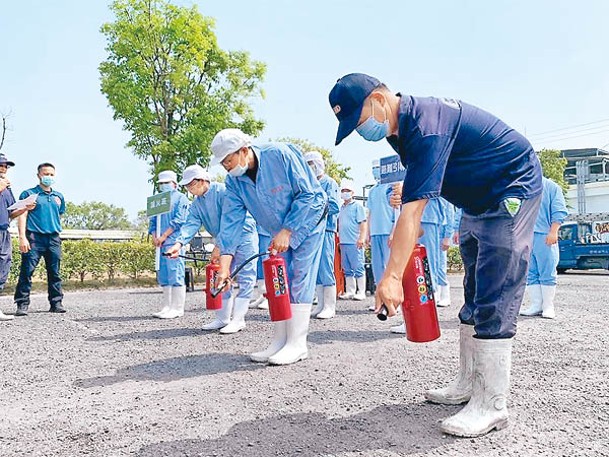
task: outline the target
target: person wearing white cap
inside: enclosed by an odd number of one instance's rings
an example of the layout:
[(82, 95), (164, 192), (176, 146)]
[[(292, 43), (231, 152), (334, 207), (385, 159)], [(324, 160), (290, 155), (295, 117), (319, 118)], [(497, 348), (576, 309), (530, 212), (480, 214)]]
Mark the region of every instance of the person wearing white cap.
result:
[[(179, 235), (180, 229), (186, 218), (190, 202), (186, 196), (177, 190), (177, 176), (174, 171), (166, 170), (159, 173), (157, 181), (160, 192), (170, 192), (170, 212), (157, 216), (150, 217), (148, 233), (152, 235), (154, 245), (162, 249), (173, 245)], [(157, 280), (163, 291), (164, 305), (160, 312), (154, 313), (152, 316), (163, 319), (171, 319), (183, 316), (186, 292), (185, 279), (185, 269), (184, 260), (180, 258), (169, 258), (161, 255)], [(156, 233), (157, 217), (160, 217), (160, 234)]]
[(393, 228), (395, 218), (394, 211), (389, 202), (389, 197), (391, 193), (391, 184), (381, 184), (380, 179), (380, 164), (379, 160), (373, 160), (372, 165), (372, 173), (376, 183), (370, 190), (368, 196), (367, 205), (369, 212), (368, 217), (368, 221), (372, 268), (375, 284), (379, 282), (383, 275), (389, 258), (389, 241)]
[(222, 220), (220, 272), (218, 276), (218, 285), (228, 277), (230, 264), (238, 245), (240, 232), (249, 211), (255, 220), (273, 237), (269, 249), (283, 255), (287, 264), (292, 315), (291, 320), (274, 322), (274, 335), (271, 343), (266, 350), (254, 353), (250, 357), (253, 361), (281, 365), (291, 364), (308, 357), (307, 339), (311, 309), (326, 223), (327, 198), (315, 176), (296, 147), (287, 143), (270, 143), (259, 146), (253, 146), (250, 137), (237, 129), (224, 129), (214, 137), (211, 146), (213, 154), (212, 164), (221, 164), (228, 172), (226, 183), (227, 194)]
[(325, 163), (323, 157), (319, 151), (310, 151), (303, 156), (317, 177), (322, 188), (325, 191), (328, 198), (328, 215), (325, 232), (322, 252), (317, 279), (317, 291), (318, 301), (317, 305), (313, 311), (311, 316), (321, 319), (327, 319), (335, 316), (336, 304), (336, 280), (334, 270), (335, 244), (338, 214), (340, 209), (339, 194), (338, 183), (325, 173)]
[(365, 258), (364, 253), (367, 235), (367, 221), (366, 212), (362, 204), (353, 199), (354, 191), (354, 185), (351, 180), (343, 179), (340, 186), (343, 203), (340, 209), (338, 227), (342, 266), (345, 277), (345, 293), (340, 295), (340, 299), (361, 301), (366, 299), (365, 290), (366, 281), (364, 264)]
[[(208, 172), (198, 165), (191, 165), (184, 170), (180, 185), (186, 186), (187, 190), (196, 197), (192, 204), (186, 221), (174, 245), (166, 252), (173, 256), (177, 256), (182, 246), (190, 241), (203, 226), (214, 238), (216, 246), (212, 254), (212, 262), (217, 262), (223, 245), (222, 237), (220, 237), (223, 213), (226, 203), (226, 188), (223, 183), (211, 182), (211, 178)], [(214, 320), (203, 326), (203, 330), (217, 330), (224, 335), (238, 332), (246, 327), (245, 319), (248, 309), (256, 278), (256, 263), (250, 261), (240, 272), (237, 279), (239, 287), (238, 293), (233, 297), (233, 291), (226, 291), (222, 297), (222, 308), (216, 312), (216, 316)], [(258, 240), (253, 217), (247, 215), (239, 231), (234, 237), (237, 244), (231, 266), (231, 270), (251, 256), (258, 252)]]

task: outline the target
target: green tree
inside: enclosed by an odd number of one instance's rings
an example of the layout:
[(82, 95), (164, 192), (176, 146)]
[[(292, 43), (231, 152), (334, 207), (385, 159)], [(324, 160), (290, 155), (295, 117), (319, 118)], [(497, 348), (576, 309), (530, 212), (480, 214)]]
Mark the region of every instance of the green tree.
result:
[(101, 202), (84, 202), (81, 204), (77, 204), (70, 202), (66, 202), (66, 212), (63, 217), (62, 224), (64, 229), (97, 230), (128, 230), (132, 228), (132, 224), (129, 221), (125, 209)]
[(132, 222), (132, 229), (140, 233), (147, 233), (149, 225), (149, 219), (146, 213), (146, 209), (138, 211), (136, 219)]
[(153, 178), (163, 169), (180, 170), (193, 163), (207, 165), (211, 154), (209, 147), (214, 135), (223, 128), (236, 127), (255, 136), (263, 129), (263, 121), (256, 119), (248, 102), (254, 96), (265, 96), (260, 86), (266, 71), (265, 64), (252, 60), (246, 51), (224, 51), (217, 45), (213, 18), (203, 16), (195, 6), (188, 8), (172, 5), (166, 0), (114, 0), (110, 8), (116, 17), (115, 21), (102, 25), (101, 30), (107, 41), (108, 58), (100, 64), (101, 88), (114, 112), (114, 119), (122, 121), (131, 138), (127, 144), (136, 156), (148, 161)]
[(567, 159), (563, 158), (560, 150), (548, 149), (543, 149), (537, 153), (540, 160), (544, 176), (556, 182), (562, 189), (565, 195), (568, 189), (568, 184), (564, 177), (565, 168), (567, 164)]
[(303, 153), (314, 151), (320, 152), (324, 158), (325, 164), (325, 173), (336, 181), (340, 185), (341, 178), (349, 178), (348, 172), (351, 168), (336, 161), (332, 153), (329, 149), (315, 145), (315, 144), (307, 140), (291, 137), (287, 137), (276, 140), (278, 141), (291, 143), (299, 147)]

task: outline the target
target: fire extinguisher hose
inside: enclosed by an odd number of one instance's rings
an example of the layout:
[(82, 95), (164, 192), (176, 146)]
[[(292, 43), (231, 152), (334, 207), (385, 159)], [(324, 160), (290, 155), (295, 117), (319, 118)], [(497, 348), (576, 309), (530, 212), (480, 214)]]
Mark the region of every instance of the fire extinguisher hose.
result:
[(214, 298), (219, 295), (226, 285), (235, 278), (239, 271), (252, 261), (260, 257), (265, 256), (271, 254), (268, 252), (262, 252), (251, 256), (235, 268), (235, 270), (231, 273), (229, 277), (225, 279), (221, 285), (217, 288), (212, 288), (211, 292), (211, 296)]

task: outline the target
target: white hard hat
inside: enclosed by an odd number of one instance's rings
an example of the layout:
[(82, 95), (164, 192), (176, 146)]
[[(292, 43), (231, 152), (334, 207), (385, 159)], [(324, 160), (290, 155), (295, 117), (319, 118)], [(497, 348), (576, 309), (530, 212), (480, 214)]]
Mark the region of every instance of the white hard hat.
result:
[(161, 171), (158, 176), (157, 183), (167, 183), (172, 182), (177, 183), (177, 175), (174, 171), (168, 170), (164, 170), (166, 171)]
[(186, 168), (183, 173), (182, 180), (178, 183), (183, 186), (187, 185), (195, 179), (199, 179), (204, 180), (211, 182), (211, 178), (209, 173), (199, 165), (191, 165)]
[(216, 134), (211, 144), (211, 148), (213, 155), (211, 162), (211, 165), (216, 165), (221, 163), (229, 154), (233, 153), (246, 146), (250, 146), (252, 143), (251, 137), (240, 130), (235, 128), (230, 128), (222, 130)]
[(353, 183), (353, 181), (349, 179), (344, 178), (341, 180), (340, 189), (341, 190), (346, 189), (348, 190), (355, 191), (354, 181)]

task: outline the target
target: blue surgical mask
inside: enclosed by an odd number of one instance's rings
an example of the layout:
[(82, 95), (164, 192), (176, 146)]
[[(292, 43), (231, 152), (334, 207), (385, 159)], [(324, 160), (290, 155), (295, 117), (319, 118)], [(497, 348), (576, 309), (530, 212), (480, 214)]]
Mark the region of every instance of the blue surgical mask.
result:
[(372, 174), (375, 180), (380, 180), (380, 168), (376, 167), (373, 167), (372, 170)]
[(41, 184), (47, 187), (51, 187), (55, 182), (55, 178), (53, 176), (49, 176), (47, 175), (40, 178), (40, 180)]
[(173, 185), (170, 183), (163, 183), (159, 185), (159, 190), (162, 192), (166, 192), (170, 191), (174, 189)]
[(389, 122), (387, 118), (382, 122), (377, 121), (374, 116), (374, 105), (371, 101), (372, 109), (372, 113), (370, 117), (355, 129), (365, 140), (370, 141), (379, 141), (387, 137), (389, 130)]
[(352, 193), (350, 192), (341, 192), (341, 199), (342, 199), (346, 201), (350, 200), (352, 197)]

